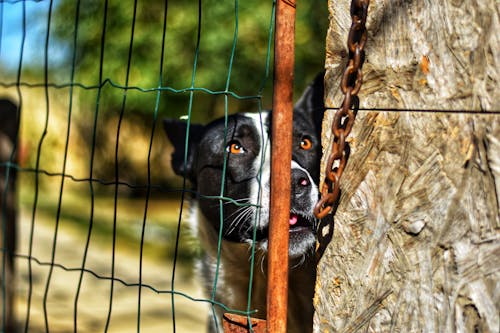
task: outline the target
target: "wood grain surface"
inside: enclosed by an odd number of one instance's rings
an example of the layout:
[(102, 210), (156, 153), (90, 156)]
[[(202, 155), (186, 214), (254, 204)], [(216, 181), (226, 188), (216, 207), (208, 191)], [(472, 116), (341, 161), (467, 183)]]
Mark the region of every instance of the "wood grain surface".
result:
[[(369, 33), (364, 70), (364, 83), (360, 93), (361, 108), (378, 110), (359, 112), (349, 140), (351, 152), (341, 183), (342, 196), (335, 217), (335, 228), (333, 238), (319, 264), (315, 301), (315, 332), (498, 332), (500, 325), (500, 219), (499, 215), (500, 173), (500, 96), (498, 68), (500, 64), (500, 3), (495, 0), (393, 1), (371, 1), (367, 24)], [(346, 37), (350, 25), (349, 0), (329, 0), (330, 25), (327, 37), (326, 82), (326, 105), (338, 108), (342, 96), (339, 87), (339, 80), (346, 62)], [(323, 125), (323, 149), (329, 152), (331, 139), (330, 126), (335, 109), (328, 112)]]

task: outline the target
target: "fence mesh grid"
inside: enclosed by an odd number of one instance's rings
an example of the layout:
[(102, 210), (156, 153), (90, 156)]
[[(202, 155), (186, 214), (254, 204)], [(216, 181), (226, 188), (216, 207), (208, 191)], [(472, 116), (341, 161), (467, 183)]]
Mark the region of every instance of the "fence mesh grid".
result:
[[(221, 96), (223, 113), (226, 119), (231, 110), (231, 100), (250, 101), (261, 111), (263, 94), (269, 74), (270, 54), (274, 20), (274, 2), (269, 0), (267, 38), (259, 84), (253, 87), (255, 95), (241, 94), (231, 88), (239, 30), (239, 4), (237, 0), (224, 5), (233, 9), (227, 68), (217, 68), (218, 76), (226, 71), (223, 89), (199, 86), (196, 81), (200, 66), (204, 7), (201, 0), (193, 7), (196, 24), (190, 83), (182, 88), (167, 85), (167, 76), (177, 74), (167, 72), (165, 63), (174, 55), (170, 53), (168, 40), (170, 12), (176, 3), (162, 2), (162, 30), (156, 32), (161, 40), (157, 68), (149, 64), (148, 70), (156, 73), (158, 82), (153, 86), (139, 85), (134, 44), (140, 32), (138, 16), (143, 9), (137, 0), (129, 3), (129, 24), (121, 28), (128, 31), (129, 45), (123, 57), (126, 65), (121, 77), (109, 76), (109, 48), (115, 37), (108, 30), (116, 8), (112, 1), (104, 1), (94, 9), (101, 19), (98, 51), (96, 82), (83, 79), (80, 73), (83, 49), (80, 38), (86, 28), (83, 16), (87, 11), (85, 1), (76, 1), (72, 8), (74, 16), (64, 18), (72, 27), (67, 31), (66, 68), (55, 68), (57, 51), (53, 36), (54, 26), (59, 23), (63, 1), (0, 1), (0, 37), (12, 21), (7, 15), (13, 11), (18, 11), (18, 45), (8, 45), (12, 41), (0, 38), (0, 51), (9, 56), (8, 48), (16, 48), (17, 56), (0, 80), (0, 84), (7, 96), (16, 101), (21, 112), (17, 120), (20, 132), (8, 159), (2, 160), (0, 165), (7, 181), (1, 187), (4, 194), (9, 192), (9, 180), (17, 172), (20, 204), (18, 233), (19, 243), (13, 255), (21, 279), (17, 285), (16, 316), (21, 331), (122, 331), (119, 321), (128, 315), (134, 316), (137, 331), (145, 328), (144, 323), (156, 310), (165, 325), (157, 327), (173, 331), (186, 329), (186, 325), (178, 322), (178, 317), (187, 317), (192, 332), (192, 319), (205, 319), (197, 313), (196, 304), (219, 306), (226, 310), (248, 315), (252, 313), (249, 302), (247, 309), (230, 309), (214, 300), (217, 280), (211, 298), (203, 298), (198, 290), (183, 280), (191, 275), (183, 263), (183, 251), (195, 256), (197, 252), (186, 248), (192, 246), (182, 218), (189, 186), (185, 179), (176, 186), (160, 181), (155, 183), (157, 168), (162, 168), (167, 164), (158, 164), (160, 152), (166, 155), (165, 149), (155, 148), (161, 141), (158, 128), (161, 117), (169, 114), (167, 93), (173, 101), (177, 94), (188, 97), (183, 113), (189, 124), (195, 111), (196, 98), (201, 95)], [(141, 147), (134, 142), (133, 114), (135, 106), (129, 107), (129, 101), (138, 94), (146, 94), (151, 101), (149, 114), (141, 117), (149, 130)], [(133, 183), (134, 164), (121, 156), (130, 153), (126, 145), (135, 145), (147, 152), (136, 152), (145, 162), (146, 171), (141, 180)], [(30, 67), (33, 55), (27, 47), (34, 22), (43, 28), (37, 36), (42, 37), (39, 70)], [(166, 251), (165, 246), (154, 247), (150, 242), (169, 242), (170, 257), (155, 253), (159, 259), (149, 266), (160, 263), (164, 267), (146, 267), (145, 252)], [(2, 280), (3, 330), (9, 330), (5, 326), (7, 288), (12, 287)], [(119, 107), (110, 115), (104, 114), (111, 98), (117, 99)], [(162, 206), (162, 197), (180, 199), (180, 206), (170, 205)], [(104, 154), (112, 169), (105, 173), (98, 171)], [(167, 229), (158, 221), (166, 216), (177, 221)], [(225, 198), (222, 185), (220, 197), (212, 198), (221, 206), (232, 198)], [(3, 269), (10, 250), (3, 245)], [(3, 236), (5, 245), (7, 217), (3, 214)], [(2, 202), (2, 213), (7, 210), (9, 204), (5, 198)], [(107, 150), (101, 152), (104, 140), (109, 140)], [(123, 293), (134, 293), (136, 297), (122, 298)], [(86, 166), (77, 165), (76, 158), (86, 161)], [(90, 109), (89, 114), (82, 114), (82, 108)], [(80, 130), (86, 138), (77, 137)]]

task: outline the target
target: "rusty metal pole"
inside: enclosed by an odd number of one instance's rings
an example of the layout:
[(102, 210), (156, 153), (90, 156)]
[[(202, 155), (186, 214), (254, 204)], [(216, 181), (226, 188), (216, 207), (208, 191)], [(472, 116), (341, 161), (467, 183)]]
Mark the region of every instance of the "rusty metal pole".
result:
[[(290, 205), (292, 142), (293, 94), (295, 12), (295, 0), (279, 0), (276, 4), (274, 66), (274, 84), (272, 122), (271, 191), (270, 223), (269, 232), (267, 298), (267, 320), (250, 318), (253, 333), (285, 333), (287, 329), (288, 275), (288, 253)], [(248, 317), (226, 313), (223, 318), (224, 332), (250, 332)]]
[(277, 0), (276, 14), (274, 77), (272, 128), (271, 191), (271, 218), (269, 232), (267, 307), (267, 332), (272, 333), (285, 333), (287, 329), (288, 273), (288, 258), (290, 203), (291, 175), (292, 137), (293, 99), (295, 12), (295, 0)]

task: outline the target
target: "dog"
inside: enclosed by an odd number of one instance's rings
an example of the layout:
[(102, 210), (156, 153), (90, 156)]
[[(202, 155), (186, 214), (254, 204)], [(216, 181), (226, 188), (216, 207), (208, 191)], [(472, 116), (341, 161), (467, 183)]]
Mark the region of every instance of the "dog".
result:
[[(266, 281), (270, 195), (270, 171), (272, 110), (259, 113), (238, 113), (214, 121), (207, 125), (190, 124), (187, 151), (185, 143), (188, 124), (180, 120), (164, 119), (163, 124), (168, 138), (174, 147), (172, 155), (172, 166), (175, 173), (188, 179), (192, 185), (193, 195), (190, 212), (190, 221), (203, 250), (199, 266), (207, 296), (212, 296), (214, 301), (227, 307), (213, 306), (213, 312), (209, 316), (208, 332), (222, 332), (222, 315), (227, 310), (253, 311), (252, 317), (264, 318), (266, 314)], [(318, 199), (319, 166), (321, 155), (320, 133), (324, 107), (324, 74), (320, 73), (308, 87), (293, 108), (293, 144), (291, 168), (291, 201), (289, 243), (289, 259), (288, 332), (312, 332), (314, 286), (316, 274), (314, 251), (316, 239), (315, 234), (316, 219), (313, 214), (313, 208)], [(253, 278), (250, 282), (252, 250), (254, 249)]]

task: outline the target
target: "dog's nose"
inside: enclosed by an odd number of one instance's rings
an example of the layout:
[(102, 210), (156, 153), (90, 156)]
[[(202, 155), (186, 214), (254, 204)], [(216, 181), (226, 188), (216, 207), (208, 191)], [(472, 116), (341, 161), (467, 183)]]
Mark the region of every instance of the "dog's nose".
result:
[(308, 179), (304, 177), (302, 177), (298, 180), (298, 184), (301, 186), (308, 186), (310, 184)]
[(300, 169), (292, 169), (291, 173), (292, 187), (291, 185), (292, 194), (296, 196), (297, 197), (299, 197), (303, 195), (308, 195), (310, 190), (311, 184), (308, 174), (304, 171)]

